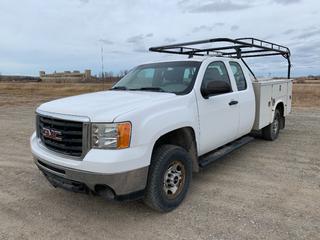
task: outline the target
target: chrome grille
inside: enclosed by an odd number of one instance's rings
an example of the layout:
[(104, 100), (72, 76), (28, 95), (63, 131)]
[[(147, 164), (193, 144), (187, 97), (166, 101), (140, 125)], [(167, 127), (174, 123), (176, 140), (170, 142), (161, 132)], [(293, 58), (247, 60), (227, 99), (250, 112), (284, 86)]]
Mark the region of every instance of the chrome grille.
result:
[(85, 152), (87, 148), (86, 143), (87, 136), (88, 130), (87, 125), (81, 122), (72, 121), (59, 119), (46, 116), (37, 115), (37, 120), (37, 134), (39, 138), (45, 147), (51, 150), (62, 154), (69, 155), (75, 157), (81, 157)]

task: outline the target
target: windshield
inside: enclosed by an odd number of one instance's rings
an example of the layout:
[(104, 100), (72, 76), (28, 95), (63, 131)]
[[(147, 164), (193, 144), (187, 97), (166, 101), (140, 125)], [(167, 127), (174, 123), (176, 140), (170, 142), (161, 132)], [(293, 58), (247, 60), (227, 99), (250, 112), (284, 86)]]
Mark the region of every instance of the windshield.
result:
[(177, 62), (166, 62), (142, 65), (137, 67), (131, 71), (116, 84), (112, 89), (115, 90), (126, 90), (149, 91), (168, 92), (178, 94), (186, 94), (190, 92), (193, 87), (201, 62), (191, 61), (179, 61)]

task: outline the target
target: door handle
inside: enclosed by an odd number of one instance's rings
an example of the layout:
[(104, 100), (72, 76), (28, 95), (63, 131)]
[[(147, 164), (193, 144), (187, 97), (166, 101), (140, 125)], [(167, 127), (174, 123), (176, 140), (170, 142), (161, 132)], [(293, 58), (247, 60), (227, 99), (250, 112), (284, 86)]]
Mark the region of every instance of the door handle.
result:
[(229, 102), (230, 107), (231, 105), (235, 105), (238, 104), (238, 101), (233, 100)]

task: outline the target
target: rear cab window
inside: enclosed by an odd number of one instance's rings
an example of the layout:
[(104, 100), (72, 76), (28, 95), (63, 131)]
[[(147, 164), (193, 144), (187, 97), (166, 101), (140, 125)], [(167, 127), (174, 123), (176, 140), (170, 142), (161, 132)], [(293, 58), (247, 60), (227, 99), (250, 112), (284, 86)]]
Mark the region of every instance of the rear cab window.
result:
[(238, 91), (242, 91), (247, 89), (247, 86), (246, 79), (243, 72), (241, 67), (239, 63), (232, 61), (229, 62), (235, 81), (237, 86)]

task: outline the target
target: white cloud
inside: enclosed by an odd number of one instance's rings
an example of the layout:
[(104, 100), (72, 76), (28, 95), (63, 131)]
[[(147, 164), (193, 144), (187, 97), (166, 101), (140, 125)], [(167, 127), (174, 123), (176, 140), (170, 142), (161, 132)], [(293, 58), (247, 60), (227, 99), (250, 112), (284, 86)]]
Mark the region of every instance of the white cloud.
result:
[(217, 1), (212, 1), (199, 4), (199, 1), (195, 4), (188, 7), (189, 11), (193, 13), (210, 12), (220, 12), (237, 11), (250, 8), (252, 7), (252, 5), (248, 3), (237, 3), (240, 1), (222, 0), (215, 0)]
[(299, 3), (302, 1), (300, 0), (274, 0), (274, 2), (285, 5)]
[(128, 0), (119, 1), (113, 0), (108, 1), (92, 0), (49, 0), (45, 1), (31, 0), (22, 1), (14, 0), (1, 0), (0, 5), (0, 29), (1, 33), (0, 44), (0, 70), (1, 74), (20, 73), (37, 75), (39, 70), (54, 71), (92, 68), (95, 73), (99, 73), (100, 65), (100, 47), (104, 46), (106, 70), (116, 72), (123, 69), (127, 69), (143, 62), (166, 58), (164, 54), (148, 53), (147, 50), (150, 46), (216, 37), (244, 37), (251, 36), (268, 40), (288, 46), (292, 49), (293, 56), (294, 74), (296, 69), (303, 73), (303, 68), (305, 64), (306, 54), (313, 55), (313, 59), (305, 69), (307, 75), (311, 70), (318, 74), (320, 70), (318, 69), (320, 49), (308, 48), (301, 52), (298, 47), (311, 45), (320, 42), (320, 14), (314, 14), (315, 10), (320, 8), (320, 2), (315, 0), (271, 0), (267, 1), (239, 0), (205, 0), (201, 2), (194, 0), (167, 1), (157, 0), (150, 1), (144, 0), (137, 0), (133, 2)]

